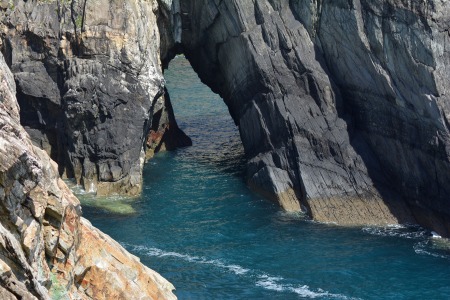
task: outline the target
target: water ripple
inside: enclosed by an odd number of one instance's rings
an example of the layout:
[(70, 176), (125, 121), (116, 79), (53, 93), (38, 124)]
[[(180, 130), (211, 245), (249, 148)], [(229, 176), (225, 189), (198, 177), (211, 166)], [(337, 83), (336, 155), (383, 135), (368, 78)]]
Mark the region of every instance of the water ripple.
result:
[(388, 237), (396, 237), (408, 239), (421, 239), (429, 237), (430, 233), (422, 227), (415, 225), (404, 225), (394, 224), (396, 225), (382, 226), (376, 226), (364, 227), (362, 230), (367, 233), (374, 235)]
[[(84, 213), (95, 225), (116, 239), (127, 243), (126, 247), (140, 257), (142, 262), (159, 272), (177, 287), (176, 294), (181, 299), (342, 299), (357, 297), (368, 299), (448, 299), (450, 294), (450, 258), (450, 252), (445, 239), (430, 238), (431, 234), (418, 227), (399, 226), (342, 228), (309, 221), (303, 215), (281, 212), (276, 205), (251, 193), (242, 181), (245, 158), (239, 135), (221, 99), (206, 92), (194, 74), (189, 75), (186, 60), (176, 59), (180, 64), (167, 71), (168, 85), (179, 125), (193, 140), (193, 146), (166, 153), (159, 153), (144, 168), (144, 190), (142, 196), (131, 202), (123, 202), (133, 207), (136, 212), (128, 215), (105, 213), (103, 209), (85, 207)], [(116, 208), (119, 201), (113, 201)]]
[(441, 241), (434, 238), (416, 243), (413, 248), (414, 248), (415, 253), (421, 255), (428, 255), (433, 257), (446, 259), (450, 260), (450, 243), (448, 240), (444, 241)]
[(416, 225), (389, 225), (391, 226), (377, 227), (363, 227), (363, 231), (372, 235), (387, 237), (393, 237), (407, 239), (418, 240), (418, 242), (413, 245), (414, 253), (422, 255), (427, 255), (438, 258), (450, 259), (450, 241), (447, 239), (443, 239), (436, 234)]
[(237, 264), (231, 264), (219, 259), (210, 259), (200, 256), (194, 256), (171, 251), (166, 251), (153, 247), (148, 247), (140, 245), (131, 245), (126, 243), (122, 243), (122, 246), (133, 252), (137, 252), (140, 256), (144, 255), (154, 257), (164, 258), (166, 257), (180, 259), (190, 263), (211, 265), (216, 268), (224, 269), (239, 276), (253, 277), (255, 286), (268, 290), (279, 292), (289, 292), (294, 293), (303, 298), (315, 299), (316, 298), (339, 299), (360, 299), (358, 298), (352, 298), (344, 295), (331, 293), (320, 289), (312, 289), (307, 285), (294, 284), (287, 282), (283, 277), (275, 276), (256, 270), (252, 270), (241, 266)]

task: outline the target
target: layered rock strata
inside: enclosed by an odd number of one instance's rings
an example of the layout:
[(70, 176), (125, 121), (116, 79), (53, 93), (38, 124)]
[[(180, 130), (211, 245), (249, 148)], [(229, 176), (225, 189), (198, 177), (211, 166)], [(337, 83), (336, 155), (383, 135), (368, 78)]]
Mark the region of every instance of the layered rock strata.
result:
[(251, 186), (280, 203), (287, 210), (306, 210), (317, 220), (347, 224), (380, 224), (402, 222), (418, 222), (431, 227), (446, 236), (450, 235), (450, 182), (449, 98), (450, 60), (450, 1), (390, 0), (336, 0), (266, 0), (242, 1), (180, 0), (181, 43), (188, 58), (202, 80), (223, 97), (239, 129), (245, 150), (250, 159), (247, 176)]
[(108, 236), (96, 229), (86, 220), (81, 217), (80, 203), (60, 178), (57, 164), (50, 159), (46, 152), (33, 145), (19, 121), (19, 109), (15, 97), (15, 82), (0, 54), (0, 299), (176, 299), (172, 292), (173, 286), (158, 274), (141, 264), (137, 258), (129, 253)]
[(149, 157), (156, 150), (189, 143), (188, 138), (178, 130), (171, 111), (169, 98), (165, 97), (161, 65), (166, 66), (175, 53), (184, 52), (203, 81), (223, 97), (240, 131), (243, 144), (249, 159), (247, 177), (250, 186), (278, 203), (287, 210), (308, 212), (315, 219), (346, 224), (381, 224), (401, 222), (418, 222), (450, 237), (450, 192), (447, 183), (450, 178), (449, 105), (448, 86), (450, 59), (449, 50), (450, 2), (438, 0), (290, 0), (218, 1), (214, 0), (42, 1), (15, 1), (1, 5), (2, 50), (15, 75), (23, 123), (36, 144), (47, 150), (58, 163), (61, 172), (101, 194), (115, 193), (135, 194), (140, 191), (145, 148)]
[[(21, 107), (21, 121), (35, 144), (47, 151), (58, 164), (60, 174), (75, 179), (87, 190), (102, 195), (115, 194), (135, 195), (141, 192), (142, 170), (147, 139), (151, 129), (166, 141), (167, 148), (189, 145), (190, 141), (177, 126), (171, 109), (164, 97), (164, 82), (160, 59), (160, 35), (157, 24), (162, 17), (158, 12), (159, 6), (157, 2), (140, 0), (120, 1), (101, 0), (97, 1), (78, 0), (68, 1), (29, 1), (15, 0), (3, 2), (0, 20), (1, 47), (17, 83), (18, 100)], [(158, 142), (152, 151), (159, 149)]]

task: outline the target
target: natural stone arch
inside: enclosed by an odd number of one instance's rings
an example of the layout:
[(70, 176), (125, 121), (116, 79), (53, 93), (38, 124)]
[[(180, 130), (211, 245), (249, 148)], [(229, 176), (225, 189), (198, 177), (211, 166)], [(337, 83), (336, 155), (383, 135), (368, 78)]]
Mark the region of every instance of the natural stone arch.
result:
[[(58, 158), (62, 173), (75, 177), (88, 188), (92, 185), (104, 193), (136, 194), (140, 192), (146, 137), (152, 127), (158, 132), (161, 124), (155, 124), (158, 109), (170, 113), (164, 93), (163, 68), (175, 53), (184, 52), (202, 80), (223, 98), (240, 130), (243, 144), (249, 159), (247, 177), (251, 185), (289, 210), (306, 209), (315, 219), (343, 223), (381, 223), (414, 220), (433, 228), (443, 235), (448, 235), (450, 210), (449, 199), (449, 126), (450, 104), (448, 86), (450, 55), (447, 47), (449, 2), (429, 1), (364, 0), (344, 1), (275, 0), (233, 1), (200, 0), (120, 1), (100, 0), (94, 1), (54, 2), (18, 1), (14, 9), (1, 8), (1, 47), (14, 74), (20, 93), (38, 103), (51, 103), (57, 106), (57, 123), (42, 117), (39, 122), (59, 131)], [(35, 131), (37, 141), (44, 141), (39, 131)]]
[[(445, 19), (439, 13), (444, 7), (405, 6), (395, 1), (354, 1), (350, 2), (320, 1), (319, 6), (310, 1), (238, 1), (182, 0), (174, 2), (173, 10), (179, 17), (177, 26), (181, 27), (181, 48), (202, 80), (223, 98), (240, 130), (243, 145), (250, 158), (247, 175), (250, 185), (278, 202), (287, 210), (306, 209), (315, 219), (346, 224), (377, 224), (417, 221), (429, 225), (431, 214), (438, 218), (433, 227), (445, 235), (449, 228), (448, 191), (444, 187), (450, 176), (450, 167), (447, 150), (449, 131), (447, 123), (448, 105), (447, 87), (436, 81), (435, 73), (449, 74), (447, 64), (449, 52), (441, 53), (438, 46), (433, 46), (434, 37), (442, 37), (441, 28)], [(405, 40), (396, 35), (394, 28), (404, 28), (410, 31)], [(423, 42), (414, 52), (409, 47), (418, 35)], [(416, 74), (402, 84), (407, 73)], [(388, 151), (394, 151), (395, 155), (384, 157)], [(430, 149), (429, 139), (437, 140)], [(383, 21), (386, 28), (376, 26)], [(425, 165), (427, 170), (418, 170)]]

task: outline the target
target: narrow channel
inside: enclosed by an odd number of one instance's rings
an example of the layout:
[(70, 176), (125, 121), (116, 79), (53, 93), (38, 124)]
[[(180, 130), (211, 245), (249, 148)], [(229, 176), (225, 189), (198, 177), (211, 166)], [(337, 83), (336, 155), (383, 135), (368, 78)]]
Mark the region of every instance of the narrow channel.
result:
[[(118, 208), (124, 206), (125, 213), (119, 209), (113, 210), (84, 201), (84, 215), (97, 227), (111, 236), (140, 258), (142, 262), (160, 273), (175, 285), (178, 299), (300, 299), (304, 298), (327, 299), (447, 299), (450, 294), (450, 255), (442, 241), (430, 238), (431, 233), (416, 227), (346, 228), (312, 222), (297, 214), (284, 213), (276, 206), (249, 191), (242, 178), (245, 159), (238, 132), (222, 100), (201, 83), (185, 58), (179, 56), (173, 60), (165, 76), (179, 125), (193, 140), (193, 146), (171, 152), (159, 153), (144, 168), (144, 190), (141, 197), (125, 204), (117, 201)], [(113, 199), (108, 206), (115, 206)]]

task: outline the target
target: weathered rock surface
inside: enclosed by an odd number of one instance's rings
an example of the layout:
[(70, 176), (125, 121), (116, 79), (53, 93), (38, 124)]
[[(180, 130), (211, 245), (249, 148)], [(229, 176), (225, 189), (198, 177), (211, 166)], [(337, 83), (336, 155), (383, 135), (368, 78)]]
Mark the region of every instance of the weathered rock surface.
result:
[(191, 143), (174, 122), (169, 99), (165, 96), (161, 65), (166, 66), (175, 53), (184, 52), (203, 81), (223, 97), (237, 125), (249, 160), (247, 176), (250, 186), (276, 201), (287, 210), (306, 210), (317, 220), (349, 224), (382, 224), (400, 222), (418, 222), (450, 237), (450, 179), (449, 98), (450, 58), (449, 50), (450, 2), (440, 0), (283, 0), (221, 1), (217, 0), (37, 1), (15, 1), (1, 6), (2, 51), (15, 75), (23, 123), (35, 142), (58, 162), (61, 172), (101, 194), (120, 193), (136, 194), (140, 191), (142, 165), (146, 147), (149, 158), (154, 151)]
[(141, 264), (138, 259), (129, 253), (116, 242), (95, 228), (86, 220), (81, 217), (81, 208), (78, 200), (59, 177), (57, 164), (49, 158), (46, 152), (33, 145), (19, 121), (19, 109), (15, 96), (15, 81), (0, 53), (0, 299), (176, 299), (172, 292), (173, 286), (158, 274)]
[(307, 210), (315, 219), (346, 224), (381, 224), (397, 222), (418, 222), (434, 229), (443, 235), (450, 236), (450, 142), (449, 138), (450, 78), (450, 1), (390, 0), (332, 0), (265, 0), (245, 1), (177, 0), (180, 9), (173, 14), (179, 16), (178, 31), (182, 30), (181, 43), (185, 53), (202, 80), (223, 97), (240, 131), (244, 148), (250, 159), (247, 172), (250, 185), (276, 200), (287, 210)]
[(149, 159), (153, 157), (155, 153), (160, 151), (173, 150), (180, 147), (191, 146), (193, 141), (179, 128), (175, 119), (173, 109), (170, 100), (169, 94), (166, 90), (164, 95), (159, 98), (153, 107), (152, 124), (146, 140), (146, 158)]
[[(60, 173), (67, 177), (74, 178), (88, 190), (103, 196), (114, 193), (135, 195), (141, 192), (142, 166), (144, 161), (146, 141), (151, 129), (164, 137), (168, 148), (189, 145), (190, 141), (178, 127), (175, 121), (171, 107), (166, 107), (167, 102), (164, 97), (164, 82), (160, 59), (160, 35), (157, 24), (159, 18), (157, 1), (132, 0), (126, 1), (111, 1), (107, 0), (93, 1), (82, 0), (64, 1), (29, 1), (5, 1), (0, 16), (1, 47), (17, 83), (19, 103), (21, 107), (21, 121), (35, 144), (46, 150), (58, 164)], [(153, 119), (154, 114), (158, 116), (157, 120)]]

